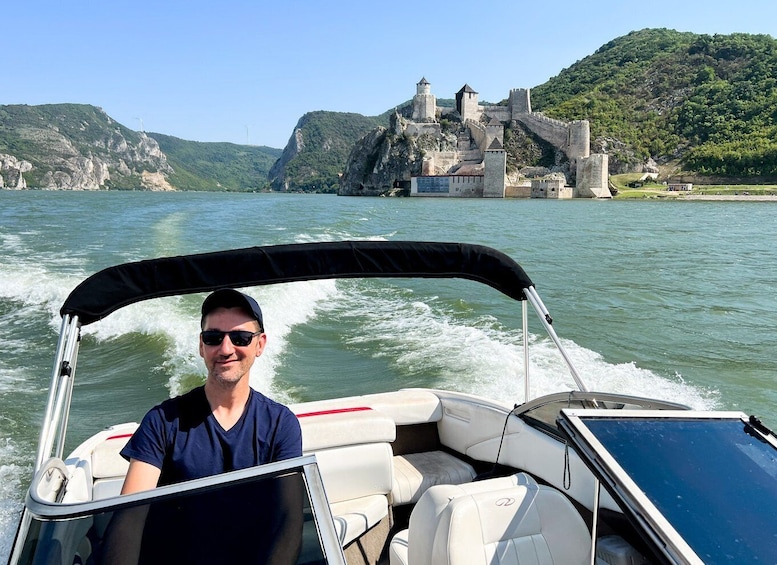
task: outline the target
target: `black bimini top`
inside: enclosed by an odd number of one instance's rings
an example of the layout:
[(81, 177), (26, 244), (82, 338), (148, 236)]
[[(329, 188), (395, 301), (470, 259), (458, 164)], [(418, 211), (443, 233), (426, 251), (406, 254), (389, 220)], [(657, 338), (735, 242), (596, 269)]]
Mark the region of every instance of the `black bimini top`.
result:
[(426, 278), (462, 278), (483, 283), (516, 300), (525, 300), (523, 289), (534, 285), (521, 267), (507, 255), (486, 246), (456, 243), (383, 241), (344, 241), (266, 246), (183, 256), (152, 259), (109, 267), (87, 278), (71, 292), (60, 311), (62, 316), (76, 315), (82, 325), (90, 324), (127, 305), (151, 298), (210, 291), (222, 288), (236, 288), (297, 281), (339, 278), (380, 278), (397, 277)]

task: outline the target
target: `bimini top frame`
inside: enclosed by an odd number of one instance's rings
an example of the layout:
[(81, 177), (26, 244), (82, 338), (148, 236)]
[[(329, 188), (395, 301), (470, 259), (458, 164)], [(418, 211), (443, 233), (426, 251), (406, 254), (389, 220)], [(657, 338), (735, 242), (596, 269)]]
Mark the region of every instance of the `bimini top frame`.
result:
[(456, 243), (369, 241), (347, 241), (280, 245), (147, 260), (119, 265), (102, 270), (86, 279), (72, 291), (61, 309), (61, 315), (77, 315), (82, 325), (93, 323), (120, 308), (138, 301), (166, 296), (210, 291), (220, 288), (235, 288), (297, 281), (338, 278), (393, 277), (438, 278), (464, 278), (484, 283), (517, 300), (525, 300), (523, 289), (534, 286), (522, 268), (505, 254), (484, 246)]
[[(58, 449), (52, 454), (61, 458), (81, 326), (96, 322), (122, 307), (152, 298), (212, 291), (221, 288), (237, 288), (297, 281), (344, 278), (461, 278), (483, 283), (524, 304), (524, 349), (528, 348), (528, 333), (525, 304), (529, 302), (564, 359), (579, 389), (587, 390), (551, 325), (552, 319), (525, 271), (510, 256), (488, 247), (462, 243), (399, 241), (344, 241), (267, 246), (146, 260), (109, 267), (87, 278), (72, 291), (60, 310), (63, 321), (46, 414), (40, 442), (36, 470), (51, 454), (56, 440)], [(524, 357), (528, 400), (528, 355)]]

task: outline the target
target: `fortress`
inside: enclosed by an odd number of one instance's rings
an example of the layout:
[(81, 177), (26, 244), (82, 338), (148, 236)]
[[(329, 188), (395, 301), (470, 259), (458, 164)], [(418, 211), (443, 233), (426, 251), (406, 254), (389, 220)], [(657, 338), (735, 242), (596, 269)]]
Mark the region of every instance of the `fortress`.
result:
[[(411, 121), (404, 126), (408, 135), (441, 134), (441, 119), (453, 112), (458, 112), (465, 127), (465, 134), (460, 134), (454, 151), (429, 151), (424, 158), (422, 175), (411, 178), (411, 196), (489, 197), (494, 198), (529, 196), (536, 198), (609, 198), (608, 179), (608, 158), (606, 154), (590, 154), (590, 126), (587, 120), (567, 122), (553, 119), (532, 111), (529, 89), (514, 89), (510, 91), (507, 105), (481, 105), (478, 100), (478, 93), (466, 84), (455, 94), (455, 108), (438, 107), (429, 82), (424, 77), (419, 81), (412, 103)], [(504, 125), (512, 121), (519, 122), (530, 131), (564, 153), (569, 161), (570, 170), (576, 171), (576, 186), (568, 187), (558, 178), (531, 180), (516, 186), (508, 186), (506, 174), (506, 152), (504, 148)]]

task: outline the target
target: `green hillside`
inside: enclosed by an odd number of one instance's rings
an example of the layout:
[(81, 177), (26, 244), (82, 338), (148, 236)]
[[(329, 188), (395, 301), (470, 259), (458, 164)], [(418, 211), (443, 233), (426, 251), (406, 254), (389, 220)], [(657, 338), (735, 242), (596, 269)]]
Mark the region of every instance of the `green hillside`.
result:
[[(531, 89), (532, 109), (561, 120), (589, 120), (591, 128), (592, 151), (608, 153), (611, 173), (639, 171), (652, 160), (667, 174), (686, 173), (725, 182), (777, 182), (777, 41), (768, 35), (702, 35), (665, 29), (644, 29), (616, 38), (546, 82)], [(17, 188), (161, 190), (260, 190), (271, 186), (274, 190), (335, 192), (355, 142), (378, 126), (387, 127), (394, 107), (379, 116), (323, 111), (310, 112), (301, 117), (285, 149), (187, 141), (161, 134), (143, 134), (126, 128), (97, 107), (77, 104), (0, 106), (0, 159), (3, 163), (0, 186)], [(506, 140), (511, 157), (510, 171), (556, 158), (526, 131), (507, 129)], [(437, 105), (451, 105), (453, 101), (440, 98)]]
[[(109, 169), (111, 177), (111, 188), (132, 189), (141, 187), (139, 176), (142, 170), (157, 170), (160, 164), (153, 156), (143, 155), (138, 148), (142, 143), (141, 135), (117, 123), (98, 107), (81, 104), (62, 104), (30, 105), (0, 105), (0, 155), (9, 155), (32, 164), (32, 169), (24, 174), (28, 185), (34, 187), (68, 182), (68, 179), (88, 176), (83, 169), (83, 158), (87, 157), (94, 163), (102, 163)], [(118, 154), (126, 166), (120, 170), (115, 166)]]
[(608, 43), (591, 55), (576, 63), (545, 83), (532, 89), (533, 109), (563, 120), (589, 119), (594, 143), (606, 148), (625, 163), (643, 162), (651, 157), (659, 163), (677, 162), (682, 169), (705, 175), (740, 177), (770, 177), (777, 174), (777, 41), (767, 35), (700, 35), (663, 29), (652, 29), (633, 32)]
[(335, 192), (339, 183), (339, 176), (343, 171), (348, 156), (353, 146), (358, 139), (376, 127), (388, 125), (389, 111), (379, 116), (370, 117), (355, 113), (317, 111), (307, 113), (298, 121), (290, 140), (281, 157), (273, 166), (269, 173), (269, 180), (274, 190), (317, 192)]
[(147, 133), (156, 140), (174, 171), (169, 176), (170, 183), (178, 189), (187, 190), (221, 190), (240, 191), (261, 189), (267, 186), (267, 172), (281, 154), (281, 150), (264, 146), (251, 146), (220, 142), (195, 142), (157, 133)]

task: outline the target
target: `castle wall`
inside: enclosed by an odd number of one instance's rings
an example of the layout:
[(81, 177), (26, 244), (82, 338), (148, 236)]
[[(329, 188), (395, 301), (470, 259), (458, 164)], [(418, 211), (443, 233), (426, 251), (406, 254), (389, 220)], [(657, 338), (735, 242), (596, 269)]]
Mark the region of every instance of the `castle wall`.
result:
[(501, 122), (509, 122), (512, 118), (511, 109), (507, 106), (481, 106), (482, 112), (490, 118), (498, 119)]
[(427, 134), (435, 136), (439, 136), (441, 133), (441, 125), (438, 123), (424, 123), (408, 122), (405, 127), (405, 131), (408, 135), (417, 136)]
[(590, 123), (586, 120), (579, 120), (569, 123), (547, 117), (539, 113), (521, 114), (513, 116), (516, 120), (528, 127), (531, 131), (549, 143), (565, 152), (573, 168), (579, 158), (589, 157), (590, 151)]
[(547, 117), (538, 113), (524, 114), (515, 116), (516, 120), (525, 125), (533, 132), (544, 140), (563, 150), (567, 147), (569, 136), (567, 123), (562, 121)]
[(474, 120), (469, 119), (464, 122), (465, 124), (470, 130), (473, 141), (474, 140), (480, 151), (484, 151), (487, 147), (486, 140), (487, 142), (487, 135), (485, 126)]
[(442, 175), (440, 176), (418, 176), (411, 177), (411, 185), (410, 196), (425, 197), (483, 197), (484, 176), (480, 175)]
[(445, 175), (453, 167), (459, 163), (461, 159), (459, 152), (451, 151), (441, 152), (437, 151), (431, 152), (426, 153), (433, 163), (433, 167), (432, 172), (428, 173), (431, 175), (438, 174)]
[(531, 182), (531, 197), (534, 198), (560, 199), (573, 198), (573, 189), (570, 187), (565, 187), (564, 181), (560, 179), (533, 179)]
[(531, 195), (531, 188), (530, 183), (526, 182), (527, 183), (523, 183), (515, 185), (507, 185), (505, 188), (505, 198), (529, 198)]

